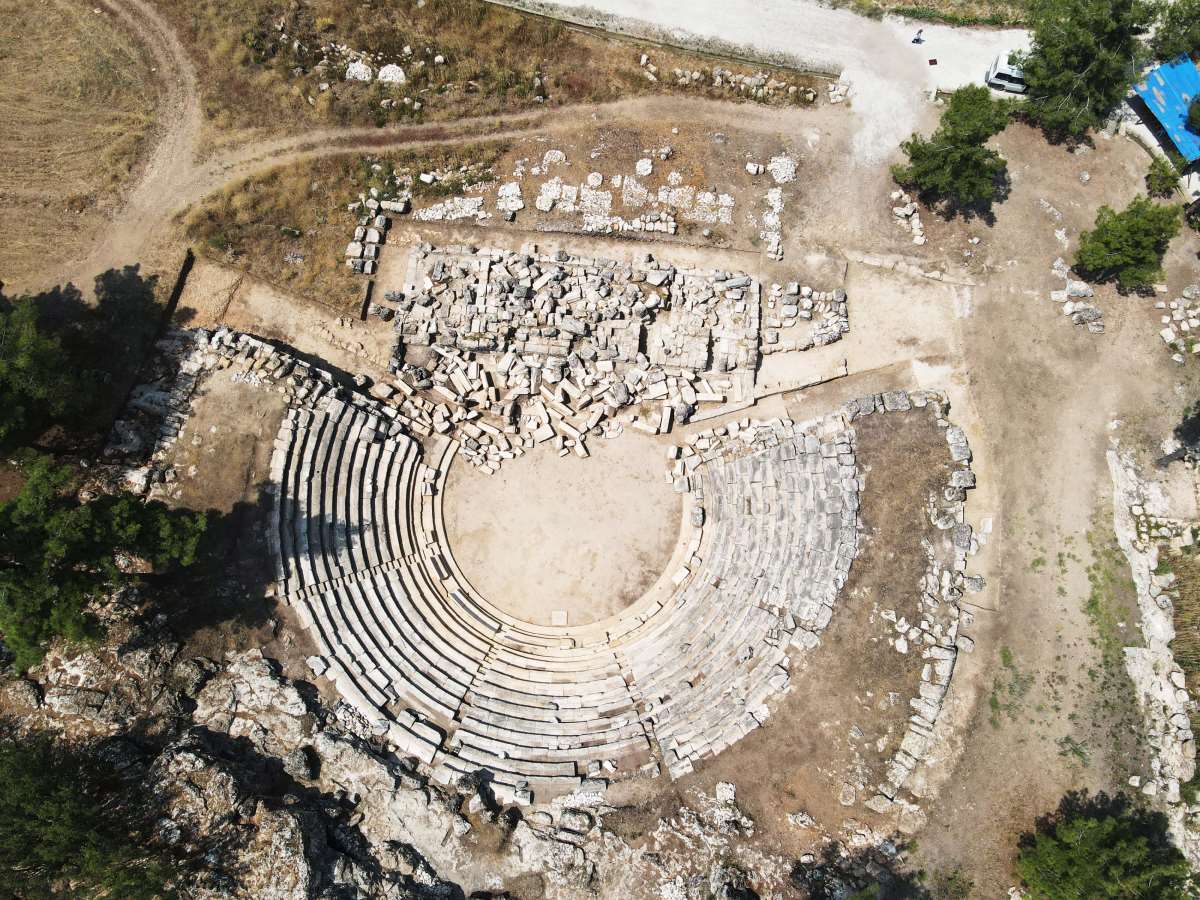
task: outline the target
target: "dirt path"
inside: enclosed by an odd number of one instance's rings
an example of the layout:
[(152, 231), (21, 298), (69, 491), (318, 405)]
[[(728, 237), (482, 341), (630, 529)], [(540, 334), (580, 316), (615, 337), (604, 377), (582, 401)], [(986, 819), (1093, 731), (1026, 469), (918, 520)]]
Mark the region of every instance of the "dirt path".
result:
[(67, 266), (62, 279), (90, 290), (94, 277), (102, 271), (141, 260), (143, 249), (162, 226), (162, 206), (191, 165), (202, 128), (202, 117), (194, 68), (183, 47), (169, 26), (146, 0), (104, 0), (104, 5), (141, 39), (153, 59), (165, 90), (159, 101), (157, 134), (154, 138), (154, 147), (137, 183), (131, 188), (123, 205), (87, 256)]

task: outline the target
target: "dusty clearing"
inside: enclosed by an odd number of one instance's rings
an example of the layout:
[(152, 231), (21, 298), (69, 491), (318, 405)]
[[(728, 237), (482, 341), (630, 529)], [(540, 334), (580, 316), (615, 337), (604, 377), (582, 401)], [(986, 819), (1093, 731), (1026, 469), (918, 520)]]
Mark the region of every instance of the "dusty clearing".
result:
[[(618, 613), (639, 598), (665, 570), (679, 533), (680, 499), (664, 481), (666, 444), (638, 433), (594, 443), (589, 460), (557, 455), (546, 447), (511, 462), (490, 478), (463, 464), (453, 467), (446, 492), (446, 521), (450, 546), (470, 583), (483, 597), (515, 617), (538, 624), (578, 625), (596, 621)], [(566, 612), (567, 622), (553, 621), (555, 611)]]

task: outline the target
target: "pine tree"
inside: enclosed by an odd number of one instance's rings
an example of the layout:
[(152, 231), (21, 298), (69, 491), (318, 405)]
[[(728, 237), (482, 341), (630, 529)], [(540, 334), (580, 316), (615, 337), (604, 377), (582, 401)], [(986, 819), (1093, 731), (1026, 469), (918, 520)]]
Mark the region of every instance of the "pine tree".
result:
[(1077, 268), (1091, 280), (1102, 282), (1116, 280), (1122, 290), (1145, 290), (1160, 276), (1162, 259), (1171, 240), (1180, 232), (1181, 207), (1156, 204), (1145, 196), (1134, 199), (1125, 210), (1118, 213), (1104, 205), (1097, 215), (1095, 229), (1082, 233), (1076, 258)]
[(1138, 39), (1145, 32), (1153, 17), (1153, 8), (1144, 0), (1034, 0), (1030, 16), (1034, 32), (1031, 50), (1019, 58), (1028, 90), (1024, 113), (1054, 140), (1081, 138), (1088, 130), (1099, 126), (1124, 97), (1136, 74), (1139, 57), (1144, 50)]
[(903, 187), (915, 190), (924, 202), (944, 205), (950, 213), (986, 211), (1002, 192), (1007, 173), (1006, 163), (998, 153), (983, 145), (988, 139), (1003, 130), (1009, 120), (1010, 108), (1006, 103), (993, 100), (987, 88), (969, 85), (956, 91), (951, 96), (936, 131), (927, 139), (915, 134), (901, 145), (909, 160), (908, 165), (893, 167), (893, 179)]
[(98, 625), (86, 610), (91, 599), (137, 578), (120, 565), (117, 556), (138, 557), (157, 570), (193, 564), (207, 523), (205, 515), (170, 509), (159, 501), (145, 502), (129, 494), (108, 495), (83, 503), (74, 490), (75, 473), (68, 467), (55, 465), (48, 457), (31, 453), (24, 457), (25, 484), (15, 498), (0, 506), (0, 630), (18, 668), (23, 669), (39, 662), (48, 641), (58, 636), (74, 642), (97, 636)]
[(1181, 853), (1168, 842), (1152, 816), (1120, 810), (1080, 810), (1057, 816), (1021, 849), (1018, 859), (1018, 870), (1033, 900), (1139, 900), (1144, 897), (1159, 900), (1182, 900), (1192, 896), (1190, 867)]
[(144, 849), (139, 817), (129, 806), (132, 792), (122, 795), (120, 785), (110, 784), (105, 772), (81, 757), (55, 750), (45, 738), (21, 742), (0, 741), (0, 895), (27, 898), (66, 896), (87, 898), (114, 897), (131, 900), (172, 897), (173, 867), (164, 855)]
[(1160, 0), (1157, 6), (1158, 25), (1151, 43), (1155, 57), (1160, 60), (1172, 60), (1183, 54), (1200, 55), (1200, 0)]
[(11, 446), (21, 439), (33, 436), (52, 422), (66, 418), (84, 409), (91, 400), (91, 391), (81, 379), (76, 368), (68, 364), (61, 340), (39, 322), (39, 305), (33, 298), (23, 298), (9, 302), (0, 294), (0, 447)]

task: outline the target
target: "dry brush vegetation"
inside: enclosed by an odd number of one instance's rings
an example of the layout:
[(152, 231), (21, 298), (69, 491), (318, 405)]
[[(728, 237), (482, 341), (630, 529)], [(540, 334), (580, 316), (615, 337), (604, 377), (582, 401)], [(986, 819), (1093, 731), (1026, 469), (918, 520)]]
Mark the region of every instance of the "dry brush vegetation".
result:
[[(537, 106), (603, 101), (671, 89), (667, 79), (650, 82), (639, 64), (641, 50), (632, 43), (574, 30), (559, 23), (474, 0), (402, 0), (378, 6), (345, 0), (199, 0), (154, 0), (178, 30), (200, 70), (205, 112), (216, 133), (261, 128), (281, 129), (309, 124), (364, 125), (509, 113)], [(372, 55), (376, 68), (382, 62), (399, 62), (408, 79), (402, 86), (344, 81), (345, 61), (320, 67), (330, 44)], [(700, 56), (654, 50), (655, 63), (663, 70), (712, 68), (713, 61)], [(793, 73), (757, 67), (802, 86), (812, 80)], [(756, 67), (732, 65), (733, 69), (750, 75)], [(696, 85), (692, 91), (713, 89)]]
[(846, 0), (840, 4), (848, 7), (861, 14), (876, 17), (887, 13), (903, 15), (912, 19), (943, 22), (956, 25), (975, 25), (1014, 26), (1027, 24), (1030, 0)]
[[(347, 206), (373, 187), (382, 189), (390, 172), (417, 177), (421, 172), (454, 170), (466, 166), (487, 178), (492, 167), (508, 149), (502, 141), (382, 154), (333, 156), (282, 166), (232, 185), (209, 198), (189, 215), (185, 225), (188, 238), (201, 254), (244, 271), (296, 296), (347, 312), (361, 299), (364, 280), (348, 270), (341, 252), (352, 236), (358, 215), (347, 210)], [(416, 179), (411, 190), (415, 197), (453, 192), (463, 187), (462, 180), (451, 177), (428, 186)]]

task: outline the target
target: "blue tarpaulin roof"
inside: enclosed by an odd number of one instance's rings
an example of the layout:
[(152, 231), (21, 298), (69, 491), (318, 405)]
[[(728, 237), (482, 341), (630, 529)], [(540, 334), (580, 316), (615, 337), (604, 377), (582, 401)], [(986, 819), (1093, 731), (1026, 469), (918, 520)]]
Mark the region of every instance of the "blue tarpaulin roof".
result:
[(1138, 85), (1134, 90), (1155, 116), (1180, 154), (1190, 162), (1200, 159), (1200, 135), (1186, 128), (1188, 109), (1193, 99), (1200, 95), (1200, 71), (1186, 54), (1172, 61), (1161, 65), (1149, 73), (1144, 83)]

